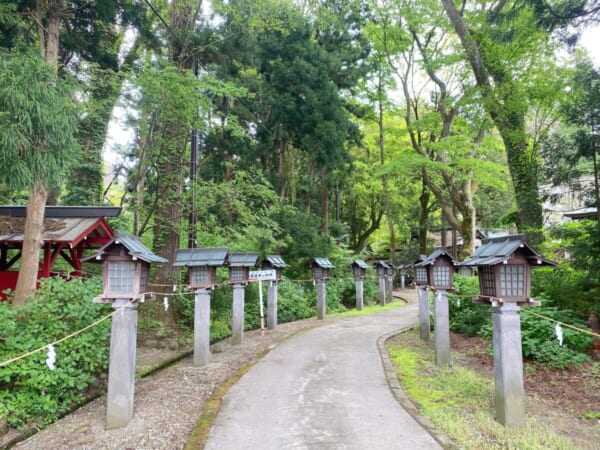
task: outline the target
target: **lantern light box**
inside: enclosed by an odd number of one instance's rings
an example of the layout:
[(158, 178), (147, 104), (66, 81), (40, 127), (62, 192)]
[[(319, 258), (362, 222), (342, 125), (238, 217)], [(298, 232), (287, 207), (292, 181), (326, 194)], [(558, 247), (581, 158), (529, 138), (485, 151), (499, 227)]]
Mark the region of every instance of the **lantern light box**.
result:
[(419, 261), (414, 264), (415, 272), (415, 284), (423, 286), (430, 286), (434, 288), (449, 290), (453, 289), (453, 277), (456, 263), (448, 251), (441, 247), (427, 256), (422, 256)]
[(524, 234), (492, 238), (484, 240), (481, 246), (460, 266), (469, 267), (477, 267), (481, 294), (476, 300), (485, 302), (495, 299), (507, 302), (526, 303), (531, 303), (530, 295), (531, 267), (553, 266), (557, 264), (544, 258), (539, 253), (525, 242)]
[(280, 255), (266, 255), (261, 264), (262, 269), (274, 269), (276, 272), (276, 281), (281, 281), (282, 277), (282, 269), (289, 266), (284, 262)]
[(249, 279), (249, 269), (252, 267), (256, 267), (258, 262), (258, 252), (248, 252), (244, 253), (229, 253), (229, 284), (247, 284)]
[(99, 302), (111, 302), (118, 299), (134, 298), (147, 290), (150, 265), (156, 263), (167, 263), (168, 260), (156, 255), (143, 245), (139, 237), (124, 233), (118, 232), (112, 240), (99, 249), (97, 253), (82, 259), (83, 262), (103, 262), (103, 294), (94, 301)]
[(378, 277), (382, 277), (389, 274), (388, 272), (392, 270), (392, 266), (385, 262), (380, 260), (375, 263), (374, 266), (376, 270), (376, 273)]
[(195, 248), (191, 249), (177, 249), (175, 261), (173, 267), (188, 267), (188, 284), (190, 289), (214, 289), (217, 283), (216, 272), (217, 268), (225, 265), (227, 260), (228, 248)]
[(326, 258), (314, 258), (311, 265), (313, 272), (313, 279), (328, 279), (330, 274), (330, 270), (336, 267)]
[(362, 279), (365, 277), (367, 269), (372, 268), (365, 261), (361, 259), (354, 260), (351, 266), (353, 273), (353, 275), (356, 280)]

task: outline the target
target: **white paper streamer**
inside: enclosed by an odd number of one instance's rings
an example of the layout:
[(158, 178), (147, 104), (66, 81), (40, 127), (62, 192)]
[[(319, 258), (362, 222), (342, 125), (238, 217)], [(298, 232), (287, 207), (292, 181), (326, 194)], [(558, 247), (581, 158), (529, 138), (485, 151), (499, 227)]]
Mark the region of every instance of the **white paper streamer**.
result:
[(167, 311), (169, 307), (169, 301), (167, 296), (165, 296), (163, 300), (164, 310)]
[(172, 292), (173, 291), (175, 294), (177, 287), (174, 283), (173, 288)]
[(558, 341), (560, 346), (564, 345), (563, 344), (563, 331), (561, 325), (557, 323), (555, 327), (555, 331), (556, 337)]
[(461, 301), (460, 303), (460, 298), (458, 298), (457, 301), (457, 307), (460, 307)]
[(46, 364), (50, 370), (54, 370), (56, 369), (55, 365), (56, 359), (56, 355), (54, 347), (51, 343), (47, 346), (48, 350), (47, 357), (45, 363), (46, 361)]

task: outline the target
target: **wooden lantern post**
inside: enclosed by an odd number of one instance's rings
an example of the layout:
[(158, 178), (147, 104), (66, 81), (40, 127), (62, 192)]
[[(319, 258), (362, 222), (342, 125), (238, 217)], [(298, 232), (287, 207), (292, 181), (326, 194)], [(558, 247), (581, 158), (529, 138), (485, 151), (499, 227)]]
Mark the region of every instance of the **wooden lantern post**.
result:
[(414, 273), (414, 281), (417, 288), (419, 308), (419, 327), (420, 339), (424, 341), (428, 341), (430, 337), (430, 320), (429, 297), (429, 284), (427, 266), (419, 264), (426, 259), (427, 255), (421, 255), (412, 266)]
[(245, 287), (249, 281), (249, 271), (251, 267), (256, 267), (258, 260), (258, 253), (252, 252), (246, 252), (242, 253), (230, 253), (228, 262), (229, 266), (229, 282), (233, 287), (232, 325), (232, 344), (241, 344), (243, 340), (244, 324)]
[(364, 296), (364, 292), (363, 281), (366, 275), (366, 270), (371, 268), (363, 259), (358, 259), (353, 262), (351, 266), (353, 274), (355, 280), (356, 300), (356, 310), (363, 310)]
[(394, 268), (392, 264), (387, 264), (387, 267), (385, 268), (386, 290), (386, 302), (391, 302), (393, 299), (393, 284), (394, 272)]
[[(423, 258), (415, 264), (415, 271), (417, 280), (417, 284), (425, 285), (424, 279), (427, 279), (426, 285), (432, 288), (434, 292), (435, 349), (435, 357), (436, 365), (442, 367), (448, 367), (450, 363), (449, 311), (447, 291), (453, 289), (453, 277), (456, 263), (448, 251), (443, 248), (438, 248), (429, 255)], [(427, 329), (429, 329), (428, 317), (427, 319)]]
[(277, 325), (278, 321), (277, 311), (278, 307), (278, 283), (282, 278), (282, 269), (288, 266), (279, 255), (266, 255), (262, 262), (261, 266), (263, 270), (275, 270), (276, 274), (275, 280), (270, 280), (268, 285), (267, 294), (267, 329), (275, 329)]
[(527, 244), (522, 234), (493, 238), (484, 240), (482, 244), (462, 266), (470, 268), (477, 267), (481, 294), (472, 300), (476, 303), (491, 304), (492, 310), (496, 420), (506, 426), (523, 426), (525, 421), (525, 398), (519, 309), (521, 305), (535, 306), (540, 304), (530, 297), (531, 268), (552, 265), (556, 263), (545, 259), (535, 250)]
[(389, 266), (386, 262), (379, 260), (374, 265), (379, 282), (379, 302), (381, 306), (384, 306), (386, 302), (387, 283), (386, 280), (387, 275), (386, 272)]
[(186, 267), (188, 272), (188, 289), (195, 291), (194, 317), (194, 332), (193, 365), (200, 366), (208, 364), (210, 357), (210, 325), (211, 293), (217, 285), (216, 270), (225, 264), (228, 252), (227, 248), (193, 248), (189, 249), (179, 249), (176, 253), (176, 257), (173, 267)]
[(314, 258), (311, 264), (313, 274), (313, 278), (317, 283), (317, 320), (324, 320), (326, 313), (326, 281), (330, 275), (330, 270), (336, 267), (326, 258)]
[(114, 429), (126, 426), (133, 416), (133, 406), (135, 383), (137, 312), (138, 303), (145, 300), (150, 265), (156, 263), (167, 263), (167, 260), (154, 254), (143, 245), (138, 237), (123, 233), (119, 233), (105, 245), (95, 254), (83, 259), (84, 262), (103, 262), (104, 292), (93, 300), (99, 303), (111, 303), (114, 309), (121, 311), (112, 316), (106, 418), (106, 429)]

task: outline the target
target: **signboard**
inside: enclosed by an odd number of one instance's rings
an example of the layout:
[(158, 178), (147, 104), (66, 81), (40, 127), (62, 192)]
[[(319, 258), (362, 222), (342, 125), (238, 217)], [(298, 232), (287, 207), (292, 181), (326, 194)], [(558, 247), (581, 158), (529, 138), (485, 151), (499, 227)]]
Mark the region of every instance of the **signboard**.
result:
[(276, 270), (272, 269), (267, 270), (249, 271), (249, 280), (252, 281), (267, 281), (276, 280)]

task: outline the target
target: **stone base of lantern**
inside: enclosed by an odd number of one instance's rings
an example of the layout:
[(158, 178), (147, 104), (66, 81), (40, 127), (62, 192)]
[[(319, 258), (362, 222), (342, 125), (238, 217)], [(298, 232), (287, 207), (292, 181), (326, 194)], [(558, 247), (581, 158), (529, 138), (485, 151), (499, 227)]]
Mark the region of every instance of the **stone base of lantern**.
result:
[(195, 293), (194, 328), (194, 339), (193, 364), (196, 366), (202, 366), (208, 364), (210, 359), (210, 314), (211, 290), (207, 289), (198, 289)]
[(326, 281), (321, 279), (317, 281), (317, 319), (322, 321), (325, 317), (326, 313)]
[(244, 330), (244, 314), (245, 292), (245, 286), (241, 284), (234, 284), (233, 289), (232, 321), (232, 343), (236, 345), (242, 343)]
[(122, 309), (112, 316), (109, 365), (106, 419), (106, 430), (125, 427), (133, 416), (133, 407), (135, 383), (137, 326), (138, 313), (137, 304), (129, 303), (129, 299), (118, 299), (113, 302), (113, 309)]
[(435, 361), (437, 366), (442, 367), (450, 367), (450, 349), (449, 326), (449, 311), (447, 290), (439, 290), (435, 290), (434, 301), (435, 335)]
[(278, 321), (277, 311), (278, 305), (278, 286), (276, 282), (270, 281), (267, 290), (267, 329), (273, 329), (277, 327)]
[(360, 311), (361, 310), (363, 309), (364, 299), (363, 279), (356, 279), (355, 283), (356, 299), (356, 309)]
[(419, 323), (420, 339), (425, 341), (429, 340), (430, 336), (430, 321), (429, 298), (429, 290), (425, 287), (419, 287), (417, 290), (418, 294), (419, 310)]
[(494, 361), (495, 395), (496, 420), (506, 426), (523, 426), (525, 421), (525, 398), (520, 323), (519, 306), (513, 303), (507, 303), (492, 309)]
[(385, 306), (386, 300), (386, 282), (385, 277), (381, 276), (380, 278), (379, 276), (379, 302), (381, 306)]

